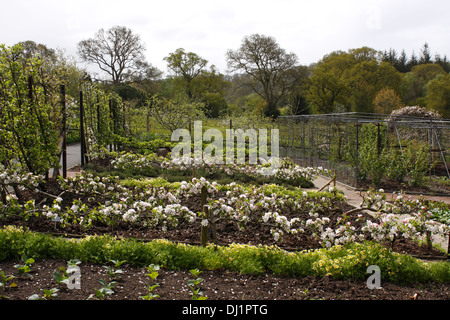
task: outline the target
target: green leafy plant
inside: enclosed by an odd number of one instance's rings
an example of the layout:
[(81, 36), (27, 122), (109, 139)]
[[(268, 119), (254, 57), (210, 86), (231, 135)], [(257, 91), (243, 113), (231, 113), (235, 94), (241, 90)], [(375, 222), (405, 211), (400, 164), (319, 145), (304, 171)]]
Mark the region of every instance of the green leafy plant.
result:
[(91, 299), (95, 297), (98, 299), (102, 300), (107, 296), (111, 295), (114, 293), (113, 289), (117, 283), (118, 282), (114, 281), (108, 282), (103, 279), (100, 279), (99, 281), (102, 285), (102, 287), (98, 289), (95, 289), (95, 294), (96, 295), (92, 294), (87, 298), (90, 299)]
[(153, 290), (159, 287), (160, 286), (157, 282), (156, 284), (156, 279), (159, 275), (159, 271), (160, 267), (159, 265), (152, 264), (146, 268), (150, 273), (145, 274), (150, 277), (151, 281), (151, 284), (146, 284), (147, 291), (147, 295), (144, 296), (140, 296), (141, 299), (146, 300), (152, 300), (161, 297), (158, 295), (153, 293)]
[(63, 266), (62, 266), (57, 270), (55, 270), (52, 274), (53, 277), (56, 282), (57, 282), (59, 288), (63, 284), (67, 284), (68, 280), (68, 275), (65, 267)]
[(415, 141), (411, 141), (409, 145), (406, 149), (404, 153), (405, 160), (408, 171), (408, 175), (410, 179), (408, 182), (411, 186), (421, 186), (423, 185), (428, 171), (434, 167), (435, 163), (430, 163), (430, 159), (429, 148), (427, 144)]
[(11, 275), (6, 275), (3, 270), (1, 271), (0, 272), (0, 299), (8, 299), (8, 297), (4, 295), (4, 291), (6, 287), (12, 287), (10, 288), (17, 287), (17, 284), (15, 283), (14, 282), (8, 285), (8, 281), (9, 282), (15, 279), (15, 276)]
[(192, 297), (192, 300), (206, 300), (207, 298), (208, 297), (204, 296), (202, 290), (201, 292), (200, 284), (205, 280), (199, 277), (198, 276), (198, 275), (203, 272), (196, 269), (191, 269), (190, 272), (193, 277), (193, 279), (189, 279), (187, 285), (188, 283), (188, 286), (191, 291), (190, 293)]
[(41, 289), (41, 290), (43, 293), (43, 295), (41, 296), (37, 294), (34, 294), (29, 297), (28, 296), (28, 300), (49, 300), (55, 298), (59, 297), (58, 296), (59, 289), (55, 288), (51, 288), (53, 289)]
[(125, 260), (121, 261), (115, 260), (110, 260), (113, 264), (113, 266), (104, 266), (104, 268), (106, 268), (108, 276), (111, 278), (109, 279), (115, 279), (115, 280), (119, 279), (122, 275), (123, 274), (123, 270), (121, 269), (119, 269), (121, 265), (125, 263), (126, 262)]
[(33, 279), (33, 276), (29, 273), (34, 270), (33, 269), (32, 267), (35, 262), (36, 261), (32, 258), (27, 259), (26, 256), (22, 256), (22, 262), (25, 264), (17, 264), (13, 266), (18, 270), (20, 278), (21, 277), (26, 277), (32, 279)]

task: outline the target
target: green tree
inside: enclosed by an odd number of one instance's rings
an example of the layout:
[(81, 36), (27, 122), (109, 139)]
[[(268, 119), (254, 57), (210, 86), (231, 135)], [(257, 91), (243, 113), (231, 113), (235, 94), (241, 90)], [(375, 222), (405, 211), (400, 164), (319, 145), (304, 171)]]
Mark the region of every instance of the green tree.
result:
[(429, 81), (427, 87), (426, 102), (428, 107), (439, 112), (444, 118), (450, 118), (450, 73), (445, 75), (440, 75), (436, 76), (433, 80)]
[(419, 64), (428, 64), (433, 62), (431, 56), (428, 43), (425, 43), (420, 51)]
[(187, 129), (193, 121), (201, 119), (204, 115), (202, 111), (204, 104), (188, 101), (182, 98), (178, 99), (168, 99), (162, 98), (157, 95), (154, 95), (147, 100), (147, 106), (149, 113), (161, 126), (170, 131), (183, 128)]
[(7, 167), (13, 166), (16, 160), (24, 170), (37, 174), (45, 174), (50, 168), (58, 165), (57, 153), (59, 128), (58, 123), (53, 120), (59, 117), (52, 114), (55, 112), (62, 113), (52, 107), (54, 102), (59, 100), (55, 92), (46, 92), (39, 84), (39, 72), (43, 62), (36, 57), (28, 57), (24, 53), (22, 44), (11, 47), (0, 45), (0, 162)]
[(312, 70), (312, 75), (309, 82), (309, 89), (307, 95), (308, 100), (315, 112), (324, 113), (334, 112), (339, 105), (344, 106), (345, 111), (368, 112), (373, 112), (373, 107), (372, 102), (379, 90), (385, 87), (390, 87), (396, 90), (400, 87), (401, 77), (398, 71), (389, 62), (380, 62), (379, 58), (381, 53), (373, 49), (366, 47), (356, 49), (352, 49), (347, 52), (337, 51), (325, 56)]
[(169, 69), (173, 71), (178, 78), (182, 81), (182, 84), (189, 99), (193, 99), (193, 90), (192, 83), (194, 79), (201, 75), (206, 66), (208, 62), (207, 60), (202, 58), (195, 53), (191, 52), (187, 52), (182, 48), (178, 48), (175, 52), (171, 53), (163, 59), (167, 62)]
[(386, 114), (390, 114), (395, 109), (403, 107), (402, 99), (399, 96), (393, 89), (389, 88), (383, 88), (378, 92), (373, 101), (374, 111), (378, 113)]
[(425, 106), (426, 104), (425, 100), (426, 92), (427, 85), (429, 81), (433, 79), (440, 74), (445, 75), (446, 73), (444, 69), (438, 64), (429, 63), (427, 64), (422, 64), (414, 66), (411, 71), (403, 75), (403, 95), (405, 104), (410, 105), (418, 105)]
[[(338, 103), (348, 106), (346, 99), (349, 93), (346, 81), (344, 78), (344, 74), (353, 64), (353, 62), (350, 54), (341, 51), (337, 51), (326, 55), (319, 61), (317, 65), (312, 67), (312, 75), (309, 82), (309, 88), (307, 94), (307, 98), (314, 112), (319, 113), (332, 113), (334, 110), (334, 106)], [(348, 108), (346, 111), (350, 111)]]
[(275, 117), (279, 116), (278, 104), (279, 100), (283, 97), (288, 89), (292, 84), (286, 74), (290, 70), (295, 67), (297, 60), (297, 56), (293, 53), (288, 53), (283, 49), (279, 45), (274, 38), (258, 34), (244, 37), (240, 48), (236, 50), (228, 50), (226, 54), (227, 63), (228, 67), (231, 72), (243, 72), (248, 75), (248, 85), (259, 95), (265, 100), (267, 104), (265, 112), (266, 116)]

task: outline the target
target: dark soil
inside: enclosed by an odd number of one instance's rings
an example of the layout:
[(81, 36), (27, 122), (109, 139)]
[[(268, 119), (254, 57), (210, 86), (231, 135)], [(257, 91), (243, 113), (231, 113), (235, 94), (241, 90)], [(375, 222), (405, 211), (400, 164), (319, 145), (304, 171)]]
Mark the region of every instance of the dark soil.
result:
[[(382, 281), (380, 289), (368, 289), (365, 281), (335, 280), (329, 277), (317, 278), (313, 277), (297, 278), (282, 277), (266, 274), (261, 276), (240, 274), (235, 272), (221, 271), (205, 271), (199, 275), (203, 280), (200, 287), (204, 295), (210, 300), (309, 300), (314, 299), (337, 300), (450, 300), (450, 284), (398, 285)], [(50, 289), (59, 287), (51, 274), (61, 267), (67, 267), (67, 262), (60, 260), (35, 261), (31, 274), (34, 279), (18, 278), (12, 280), (18, 287), (5, 289), (3, 294), (12, 300), (24, 300), (34, 294), (43, 295), (42, 289)], [(147, 276), (148, 270), (144, 268), (135, 268), (124, 264), (121, 268), (124, 272), (117, 281), (112, 294), (104, 298), (108, 300), (141, 300), (141, 296), (147, 295), (146, 284), (151, 284), (151, 279)], [(85, 300), (98, 289), (102, 287), (100, 279), (111, 281), (104, 266), (82, 263), (80, 267), (81, 273), (81, 289), (68, 289), (63, 283), (56, 299), (61, 300)], [(191, 299), (190, 291), (187, 285), (188, 281), (192, 276), (188, 270), (172, 270), (160, 269), (156, 282), (161, 286), (155, 289), (152, 293), (159, 295), (158, 300), (187, 300)], [(13, 267), (18, 261), (2, 261), (0, 265), (5, 274), (18, 276), (17, 269)]]
[[(163, 238), (168, 240), (190, 244), (200, 244), (200, 225), (196, 223), (190, 223), (183, 221), (176, 227), (165, 232), (158, 228), (147, 228), (139, 224), (119, 223), (113, 227), (95, 222), (87, 230), (76, 224), (68, 224), (63, 228), (60, 224), (49, 219), (31, 217), (25, 223), (21, 217), (10, 217), (0, 221), (0, 225), (18, 225), (27, 227), (32, 231), (48, 233), (73, 237), (82, 237), (95, 234), (109, 234), (113, 236), (128, 238), (134, 238), (146, 241)], [(239, 229), (236, 223), (223, 221), (217, 224), (217, 240), (216, 244), (225, 245), (236, 243), (255, 245), (261, 244), (266, 245), (276, 245), (287, 250), (303, 250), (321, 248), (320, 244), (307, 229), (304, 233), (299, 233), (295, 235), (283, 235), (282, 240), (277, 242), (270, 233), (270, 228), (263, 226), (258, 221), (251, 221), (245, 225), (245, 230)], [(397, 239), (394, 244), (388, 244), (394, 251), (419, 256), (444, 256), (445, 254), (434, 248), (429, 248), (425, 245), (420, 245), (416, 242), (411, 240)], [(104, 203), (104, 199), (98, 196), (93, 199), (92, 195), (86, 195), (66, 192), (62, 195), (63, 201), (59, 204), (62, 208), (71, 206), (74, 199), (79, 199), (88, 204)], [(325, 216), (330, 218), (329, 227), (335, 227), (338, 218), (343, 217), (343, 213), (355, 208), (348, 204), (336, 201), (332, 212), (320, 212), (321, 217)], [(24, 201), (35, 198), (35, 203), (52, 205), (53, 199), (42, 193), (37, 193), (30, 190), (24, 190), (21, 196)], [(201, 203), (200, 194), (183, 200), (181, 204), (186, 206), (191, 210), (195, 212), (201, 211)], [(358, 222), (356, 214), (345, 217), (347, 222), (351, 222), (353, 226), (358, 227), (363, 221), (374, 220), (372, 216), (363, 212), (359, 212), (362, 217)], [(45, 185), (45, 192), (54, 195), (62, 194), (62, 190), (56, 181), (50, 180)], [(311, 218), (307, 213), (287, 209), (282, 213), (289, 219), (295, 217), (305, 220)], [(209, 235), (211, 243), (212, 241), (211, 229)]]
[[(450, 300), (450, 283), (442, 284), (400, 285), (382, 282), (382, 288), (377, 290), (369, 290), (365, 281), (337, 280), (328, 277), (320, 278), (309, 277), (303, 278), (295, 278), (281, 277), (268, 274), (262, 276), (248, 275), (225, 271), (204, 271), (200, 276), (205, 280), (201, 285), (203, 293), (211, 300), (234, 299), (257, 300), (292, 300), (309, 299), (342, 300), (346, 299), (357, 300), (375, 299), (388, 300), (430, 299)], [(66, 234), (72, 237), (80, 237), (90, 234), (107, 234), (124, 237), (130, 237), (148, 240), (163, 238), (174, 241), (198, 244), (200, 239), (200, 227), (196, 224), (182, 223), (175, 229), (164, 232), (158, 229), (150, 229), (135, 225), (121, 224), (113, 227), (97, 224), (86, 230), (81, 229), (78, 225), (69, 225), (63, 228), (57, 223), (41, 218), (32, 218), (24, 223), (31, 231), (61, 234)], [(264, 229), (258, 223), (249, 223), (243, 232), (234, 223), (224, 222), (217, 226), (218, 244), (242, 243), (249, 244), (274, 244), (289, 250), (301, 250), (321, 247), (319, 243), (308, 233), (286, 236), (281, 243), (274, 241), (268, 229)], [(50, 289), (58, 286), (51, 274), (60, 267), (66, 265), (67, 261), (45, 260), (36, 262), (32, 274), (34, 279), (15, 279), (16, 288), (6, 288), (3, 294), (11, 299), (23, 300), (34, 294), (43, 294), (42, 289)], [(105, 299), (130, 300), (137, 300), (146, 293), (146, 284), (150, 281), (145, 268), (135, 268), (129, 265), (122, 266), (124, 272), (114, 289), (114, 294)], [(84, 300), (101, 287), (100, 279), (109, 280), (105, 268), (100, 265), (81, 263), (81, 290), (69, 289), (63, 285), (58, 296), (58, 300)], [(157, 281), (160, 285), (154, 293), (160, 295), (160, 299), (191, 299), (187, 283), (191, 276), (188, 270), (176, 271), (161, 269)], [(444, 255), (437, 250), (418, 245), (415, 241), (397, 240), (393, 248), (394, 251), (416, 255)], [(13, 267), (19, 261), (2, 261), (0, 267), (6, 274), (18, 275), (17, 269)], [(346, 205), (336, 207), (336, 212), (328, 213), (332, 223), (351, 207)], [(48, 201), (45, 195), (28, 191), (21, 194), (25, 198), (36, 198), (36, 203)], [(66, 193), (63, 197), (62, 207), (71, 205), (73, 199), (83, 196)], [(21, 218), (9, 218), (1, 221), (2, 225), (24, 225)], [(194, 209), (201, 201), (195, 197), (191, 197), (182, 204)], [(56, 184), (48, 184), (46, 190), (52, 194), (60, 194)], [(356, 224), (355, 217), (348, 217), (349, 221)], [(289, 217), (293, 212), (282, 212)], [(310, 218), (296, 213), (301, 218)], [(371, 218), (368, 214), (363, 218)]]

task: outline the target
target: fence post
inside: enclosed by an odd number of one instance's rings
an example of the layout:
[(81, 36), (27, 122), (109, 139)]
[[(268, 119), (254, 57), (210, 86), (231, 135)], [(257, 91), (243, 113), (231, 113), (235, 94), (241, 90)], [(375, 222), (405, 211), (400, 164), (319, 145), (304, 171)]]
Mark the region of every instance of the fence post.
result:
[[(205, 186), (203, 186), (201, 190), (201, 202), (202, 214), (202, 221), (208, 218), (208, 208), (206, 207), (207, 197), (207, 190)], [(204, 226), (202, 222), (201, 227), (201, 245), (206, 247), (208, 235), (208, 225)]]
[(83, 97), (83, 93), (84, 92), (80, 91), (80, 131), (81, 151), (81, 166), (84, 167), (85, 163), (85, 144), (84, 125), (84, 114)]
[(100, 106), (100, 99), (98, 95), (98, 92), (97, 95), (97, 131), (99, 136), (101, 132), (101, 123)]
[(450, 260), (450, 231), (448, 234), (448, 241), (447, 252), (447, 256), (449, 262)]
[(358, 160), (359, 156), (359, 129), (358, 116), (356, 116), (356, 137), (355, 156), (355, 188), (358, 188), (359, 183), (359, 168), (358, 170), (359, 162)]
[(62, 147), (62, 170), (63, 178), (67, 178), (67, 142), (66, 138), (67, 138), (66, 117), (66, 107), (65, 90), (65, 86), (63, 83), (60, 87), (61, 96), (62, 118), (62, 124), (63, 128), (62, 132), (63, 136)]

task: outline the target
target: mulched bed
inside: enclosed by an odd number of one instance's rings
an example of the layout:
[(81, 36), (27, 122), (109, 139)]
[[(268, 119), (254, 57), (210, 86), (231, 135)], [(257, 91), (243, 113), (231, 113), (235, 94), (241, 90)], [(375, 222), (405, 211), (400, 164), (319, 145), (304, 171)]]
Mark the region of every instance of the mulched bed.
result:
[[(398, 285), (382, 281), (380, 289), (368, 289), (365, 281), (341, 280), (335, 280), (329, 277), (317, 278), (313, 277), (297, 278), (281, 277), (268, 274), (262, 275), (248, 275), (225, 271), (205, 271), (199, 276), (204, 279), (200, 286), (205, 296), (210, 300), (309, 300), (314, 299), (337, 300), (450, 300), (450, 284)], [(4, 294), (12, 300), (25, 300), (33, 294), (43, 295), (42, 289), (56, 288), (57, 284), (51, 274), (60, 267), (68, 265), (66, 261), (49, 259), (44, 261), (37, 261), (33, 267), (33, 279), (13, 279), (17, 284), (17, 288), (6, 288)], [(149, 272), (144, 268), (135, 268), (124, 264), (121, 268), (124, 272), (114, 288), (114, 294), (106, 297), (107, 300), (141, 300), (140, 296), (146, 295), (146, 283), (150, 285), (150, 278), (145, 274)], [(85, 300), (97, 289), (101, 288), (100, 279), (110, 281), (105, 268), (101, 265), (83, 263), (79, 265), (81, 270), (81, 289), (69, 289), (63, 284), (56, 299), (61, 300)], [(160, 269), (157, 281), (161, 287), (155, 289), (153, 293), (161, 296), (157, 300), (190, 300), (191, 296), (187, 283), (192, 277), (188, 270), (172, 270)], [(13, 266), (18, 261), (2, 261), (0, 265), (0, 269), (7, 274), (18, 275), (17, 270)]]
[[(398, 285), (390, 283), (382, 283), (382, 288), (378, 290), (369, 290), (365, 281), (335, 280), (329, 277), (320, 278), (308, 277), (298, 279), (267, 274), (260, 276), (242, 274), (220, 270), (205, 271), (200, 275), (204, 280), (201, 286), (204, 293), (210, 300), (233, 299), (256, 300), (293, 299), (298, 300), (323, 299), (327, 300), (364, 299), (398, 300), (421, 299), (446, 300), (450, 299), (450, 283), (442, 284)], [(68, 226), (64, 229), (58, 224), (46, 219), (31, 218), (25, 225), (33, 231), (61, 234), (81, 237), (90, 234), (107, 234), (123, 237), (130, 237), (148, 240), (160, 238), (197, 245), (200, 239), (200, 226), (183, 222), (175, 229), (164, 232), (160, 230), (122, 224), (112, 227), (98, 224), (84, 231), (78, 226)], [(275, 242), (268, 229), (261, 228), (259, 224), (249, 224), (243, 232), (234, 223), (222, 222), (217, 229), (219, 244), (241, 243), (250, 244), (274, 244), (289, 250), (320, 248), (320, 244), (308, 234), (291, 235), (284, 237), (282, 243)], [(42, 294), (41, 289), (50, 289), (58, 286), (51, 274), (61, 266), (66, 266), (68, 262), (50, 259), (34, 263), (33, 280), (23, 279), (16, 279), (17, 288), (7, 288), (4, 294), (11, 299), (23, 300), (34, 294)], [(144, 268), (135, 268), (129, 265), (122, 266), (124, 273), (114, 290), (116, 292), (106, 299), (135, 300), (146, 293), (146, 284), (150, 279), (145, 275), (148, 271)], [(61, 288), (58, 300), (84, 300), (97, 289), (101, 287), (99, 279), (108, 279), (105, 268), (100, 265), (81, 263), (82, 282), (81, 290)], [(187, 283), (191, 276), (188, 270), (171, 270), (161, 269), (158, 281), (161, 286), (154, 291), (163, 299), (190, 299)], [(398, 240), (393, 248), (394, 251), (416, 255), (444, 255), (435, 249), (431, 250), (412, 241)], [(17, 275), (17, 270), (12, 266), (19, 261), (2, 261), (0, 267), (5, 273)], [(22, 194), (26, 198), (35, 198), (37, 203), (45, 200), (45, 195), (27, 191)], [(182, 204), (194, 209), (201, 203), (199, 197), (191, 197)], [(352, 208), (346, 205), (339, 208), (330, 216), (332, 223), (344, 212)], [(23, 225), (23, 220), (16, 218), (9, 218), (2, 221), (2, 225)], [(61, 206), (71, 205), (73, 198), (81, 196), (67, 193), (63, 197), (64, 201)], [(50, 193), (58, 195), (57, 184), (49, 184), (46, 189)], [(282, 212), (288, 216), (293, 213)], [(371, 217), (363, 213), (367, 219)], [(300, 218), (309, 218), (305, 215)], [(354, 222), (353, 217), (348, 218)]]
[[(163, 238), (168, 240), (190, 244), (200, 244), (200, 225), (196, 223), (190, 223), (183, 221), (175, 228), (165, 232), (158, 228), (146, 228), (140, 225), (131, 225), (127, 223), (119, 223), (113, 227), (94, 222), (89, 229), (84, 229), (77, 225), (67, 225), (64, 229), (59, 224), (46, 219), (31, 217), (25, 224), (22, 219), (11, 217), (0, 221), (0, 225), (13, 225), (24, 226), (33, 231), (78, 237), (96, 234), (108, 234), (114, 236), (128, 238), (134, 238), (146, 241)], [(245, 226), (245, 230), (240, 230), (236, 223), (223, 221), (217, 225), (218, 245), (227, 245), (233, 243), (256, 245), (260, 244), (267, 245), (276, 245), (287, 250), (303, 250), (321, 248), (321, 245), (308, 231), (294, 235), (284, 235), (281, 242), (275, 241), (268, 227), (263, 227), (260, 223), (251, 221)], [(411, 240), (397, 239), (392, 249), (397, 252), (421, 256), (444, 256), (445, 254), (434, 248), (429, 248), (425, 245), (421, 245)], [(330, 218), (329, 226), (333, 227), (344, 212), (354, 209), (351, 205), (335, 201), (335, 207), (332, 212), (320, 212), (320, 217), (326, 216)], [(103, 203), (104, 199), (98, 197), (90, 201), (86, 200), (92, 195), (84, 195), (67, 192), (62, 195), (63, 201), (59, 204), (62, 208), (71, 206), (74, 199), (80, 199), (85, 203)], [(44, 203), (51, 205), (54, 199), (42, 193), (37, 193), (26, 189), (22, 194), (24, 201), (34, 198), (36, 203)], [(186, 206), (194, 212), (201, 211), (201, 203), (200, 194), (183, 200), (181, 204)], [(45, 191), (54, 195), (58, 195), (63, 192), (56, 181), (50, 180), (45, 185)], [(311, 218), (307, 213), (292, 211), (287, 209), (281, 213), (289, 219), (295, 217), (306, 220)], [(372, 216), (364, 212), (359, 212), (362, 217), (361, 221), (356, 221), (356, 215), (348, 216), (346, 221), (350, 221), (354, 227), (366, 220), (373, 220)], [(260, 216), (265, 213), (261, 211)]]

